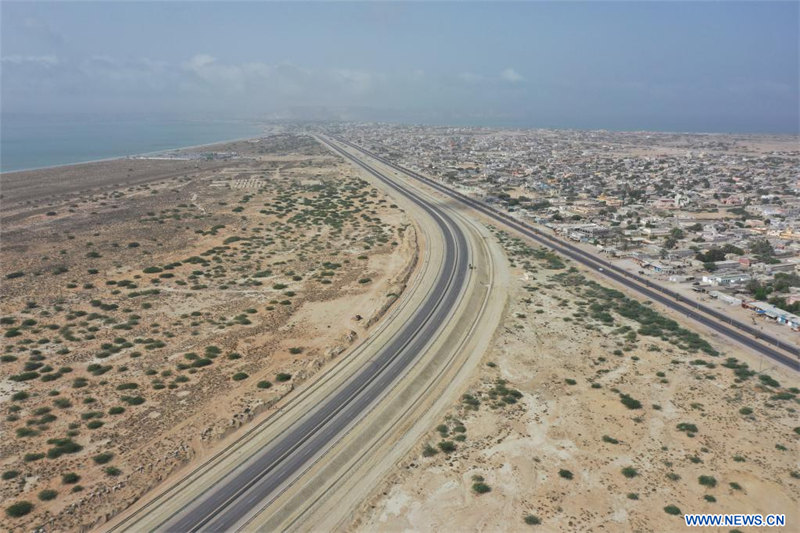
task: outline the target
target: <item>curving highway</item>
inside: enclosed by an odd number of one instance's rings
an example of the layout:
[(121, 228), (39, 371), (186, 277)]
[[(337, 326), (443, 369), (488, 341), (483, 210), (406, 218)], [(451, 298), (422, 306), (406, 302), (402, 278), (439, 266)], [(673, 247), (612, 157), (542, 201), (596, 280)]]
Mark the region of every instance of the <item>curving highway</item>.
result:
[[(682, 297), (460, 193), (345, 140), (320, 136), (316, 139), (360, 169), (393, 195), (415, 220), (425, 244), (422, 265), (394, 308), (364, 342), (292, 395), (281, 408), (186, 474), (153, 492), (112, 521), (104, 530), (148, 531), (331, 530), (346, 524), (350, 513), (434, 422), (443, 410), (463, 391), (459, 388), (484, 353), (505, 306), (504, 284), (507, 274), (501, 252), (485, 230), (456, 206), (465, 205), (489, 218), (711, 328), (797, 371), (797, 355), (797, 346), (783, 346), (775, 339), (754, 336), (747, 326), (699, 305), (682, 303)], [(458, 202), (441, 201), (430, 188)]]
[(535, 228), (477, 200), (457, 192), (427, 177), (398, 165), (351, 142), (338, 138), (337, 140), (353, 149), (369, 156), (400, 172), (424, 183), (442, 193), (461, 202), (509, 228), (582, 264), (613, 280), (698, 322), (796, 371), (800, 370), (800, 350), (797, 346), (775, 338), (706, 306), (689, 300), (677, 293), (621, 268), (571, 244), (541, 232)]
[(352, 374), (338, 378), (338, 383), (317, 396), (318, 402), (309, 400), (291, 414), (291, 421), (273, 424), (275, 431), (252, 431), (161, 493), (117, 521), (109, 530), (150, 531), (228, 531), (242, 528), (251, 529), (254, 514), (262, 513), (323, 456), (359, 424), (379, 402), (386, 398), (397, 384), (428, 356), (432, 345), (453, 320), (454, 309), (463, 306), (467, 286), (480, 285), (470, 281), (473, 274), (470, 267), (473, 245), (468, 241), (462, 221), (456, 220), (438, 205), (333, 143), (322, 140), (332, 150), (359, 167), (417, 208), (417, 216), (427, 217), (425, 225), (430, 243), (434, 245), (426, 271), (431, 273), (430, 280), (410, 310), (393, 329), (387, 328), (382, 343), (374, 343), (374, 353), (360, 365), (351, 365)]

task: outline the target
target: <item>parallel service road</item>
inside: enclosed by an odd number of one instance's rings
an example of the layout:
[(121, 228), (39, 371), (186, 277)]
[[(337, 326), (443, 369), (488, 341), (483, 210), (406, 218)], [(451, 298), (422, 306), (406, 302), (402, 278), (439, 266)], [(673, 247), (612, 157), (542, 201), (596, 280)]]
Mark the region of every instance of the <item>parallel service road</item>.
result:
[(457, 192), (427, 177), (396, 164), (353, 143), (337, 138), (338, 141), (379, 161), (399, 172), (423, 182), (434, 189), (469, 206), (492, 219), (537, 242), (552, 249), (645, 296), (675, 310), (692, 319), (766, 356), (795, 370), (800, 370), (799, 350), (797, 345), (785, 342), (768, 335), (704, 305), (689, 301), (681, 295), (652, 283), (646, 279), (631, 273), (611, 263), (593, 255), (571, 244), (541, 232), (531, 226), (474, 199)]

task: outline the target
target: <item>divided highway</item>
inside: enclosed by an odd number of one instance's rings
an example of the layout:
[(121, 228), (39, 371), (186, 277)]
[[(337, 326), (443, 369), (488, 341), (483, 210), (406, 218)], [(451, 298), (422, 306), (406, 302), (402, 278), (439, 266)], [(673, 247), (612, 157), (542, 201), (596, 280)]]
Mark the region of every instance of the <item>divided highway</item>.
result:
[[(679, 294), (669, 290), (585, 251), (571, 244), (544, 233), (529, 225), (476, 200), (453, 190), (427, 177), (396, 164), (372, 152), (346, 140), (335, 138), (340, 142), (383, 163), (397, 171), (416, 179), (444, 194), (461, 202), (509, 228), (586, 266), (609, 278), (702, 324), (766, 356), (795, 370), (800, 370), (800, 350), (796, 344), (791, 344), (775, 338), (706, 306), (689, 300)], [(784, 350), (795, 357), (788, 355), (780, 350)]]
[(418, 273), (390, 314), (366, 340), (299, 391), (280, 409), (180, 479), (154, 493), (115, 519), (106, 531), (215, 531), (310, 529), (335, 529), (348, 521), (348, 511), (373, 489), (387, 470), (415, 444), (421, 434), (461, 392), (459, 385), (481, 359), (506, 304), (502, 281), (507, 274), (502, 253), (485, 230), (462, 210), (428, 192), (432, 189), (553, 250), (691, 318), (797, 371), (799, 361), (781, 350), (797, 355), (797, 348), (766, 337), (778, 347), (769, 346), (756, 339), (747, 326), (725, 317), (713, 317), (717, 312), (695, 304), (687, 305), (675, 294), (445, 186), (341, 139), (318, 137), (319, 141), (389, 189), (418, 224), (426, 248)]
[(414, 302), (414, 306), (367, 360), (339, 382), (319, 403), (307, 401), (307, 405), (272, 436), (251, 434), (256, 428), (243, 437), (244, 443), (237, 442), (116, 523), (108, 530), (149, 531), (228, 531), (251, 527), (248, 523), (254, 513), (261, 512), (361, 421), (426, 354), (430, 346), (452, 320), (452, 313), (461, 303), (471, 276), (471, 247), (462, 228), (463, 222), (456, 221), (443, 209), (332, 143), (326, 143), (328, 147), (413, 203), (428, 220), (426, 226), (433, 234), (435, 250), (425, 272), (431, 272), (423, 295)]

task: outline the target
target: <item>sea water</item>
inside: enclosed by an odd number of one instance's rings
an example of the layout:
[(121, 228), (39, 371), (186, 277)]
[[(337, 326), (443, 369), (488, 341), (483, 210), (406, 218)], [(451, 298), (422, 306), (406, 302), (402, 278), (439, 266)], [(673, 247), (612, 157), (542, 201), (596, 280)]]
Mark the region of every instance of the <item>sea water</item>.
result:
[(68, 115), (4, 114), (0, 115), (0, 171), (4, 172), (75, 163), (147, 153), (170, 149), (257, 136), (263, 131), (257, 122), (246, 120), (219, 120), (148, 116)]

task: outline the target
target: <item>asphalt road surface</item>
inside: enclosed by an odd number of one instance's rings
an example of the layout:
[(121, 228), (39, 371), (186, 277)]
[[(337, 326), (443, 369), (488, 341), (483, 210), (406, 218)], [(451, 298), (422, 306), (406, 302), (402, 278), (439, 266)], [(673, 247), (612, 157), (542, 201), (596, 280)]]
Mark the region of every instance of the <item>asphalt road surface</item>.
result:
[[(537, 242), (558, 252), (637, 292), (674, 310), (796, 371), (800, 370), (800, 350), (797, 346), (775, 338), (706, 306), (689, 300), (680, 295), (591, 254), (571, 244), (544, 233), (477, 200), (466, 196), (420, 174), (400, 166), (353, 143), (337, 138), (340, 142), (373, 158), (396, 170), (425, 183), (436, 190), (473, 208), (494, 220)], [(785, 351), (795, 356), (788, 355), (781, 350)]]
[(449, 311), (456, 301), (468, 277), (468, 249), (463, 231), (448, 215), (412, 192), (406, 190), (377, 170), (335, 146), (330, 145), (333, 149), (389, 186), (408, 197), (434, 219), (444, 238), (445, 245), (444, 258), (434, 285), (414, 314), (376, 357), (312, 412), (303, 416), (277, 439), (260, 450), (255, 457), (247, 458), (248, 468), (237, 470), (216, 485), (208, 488), (186, 510), (178, 511), (156, 529), (160, 531), (229, 531), (261, 502), (267, 499), (287, 481), (302, 470), (315, 455), (326, 448), (370, 407), (423, 351), (427, 343), (445, 323)]

